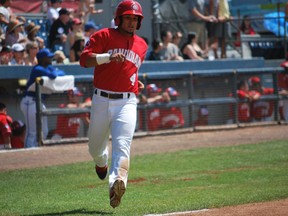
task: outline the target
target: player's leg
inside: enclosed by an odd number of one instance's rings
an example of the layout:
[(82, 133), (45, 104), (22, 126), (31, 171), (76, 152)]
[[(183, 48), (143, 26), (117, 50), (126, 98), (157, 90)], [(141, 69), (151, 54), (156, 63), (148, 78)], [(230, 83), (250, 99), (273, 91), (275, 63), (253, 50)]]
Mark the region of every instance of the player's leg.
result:
[(25, 147), (27, 148), (34, 147), (38, 146), (37, 142), (36, 121), (36, 105), (35, 100), (31, 97), (27, 97), (27, 96), (21, 100), (21, 109), (24, 115), (26, 126), (26, 132)]
[(122, 100), (115, 102), (113, 112), (112, 122), (111, 126), (112, 142), (112, 158), (111, 162), (109, 179), (110, 197), (110, 205), (114, 208), (120, 205), (121, 199), (125, 192), (127, 185), (128, 176), (130, 160), (130, 149), (136, 125), (137, 111), (137, 106), (136, 97), (134, 94), (128, 99)]
[(109, 100), (106, 98), (101, 97), (96, 95), (93, 95), (92, 102), (92, 104), (90, 116), (90, 122), (88, 135), (89, 137), (89, 152), (97, 166), (102, 167), (106, 166), (108, 162), (108, 148), (107, 146), (110, 132), (109, 127), (110, 129), (110, 119), (108, 109), (109, 104)]
[(125, 184), (125, 186), (127, 185), (128, 173), (129, 169), (130, 157), (130, 150), (131, 144), (135, 130), (136, 125), (137, 111), (136, 97), (133, 93), (132, 96), (128, 99), (116, 101), (117, 105), (115, 106), (111, 125), (112, 143), (112, 157), (110, 170), (109, 181), (110, 189), (114, 182), (118, 179), (122, 180)]

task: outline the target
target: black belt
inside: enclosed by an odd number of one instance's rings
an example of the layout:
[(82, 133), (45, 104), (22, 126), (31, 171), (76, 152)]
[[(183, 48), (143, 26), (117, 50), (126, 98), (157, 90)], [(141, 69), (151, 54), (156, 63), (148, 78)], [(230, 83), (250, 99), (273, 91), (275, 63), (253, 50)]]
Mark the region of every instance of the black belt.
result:
[[(108, 93), (104, 91), (100, 91), (99, 89), (100, 93), (100, 96), (105, 97), (111, 99), (121, 99), (125, 98), (125, 94), (119, 93), (121, 94), (113, 93)], [(130, 93), (127, 93), (127, 98), (128, 98), (130, 97)], [(95, 91), (96, 96), (98, 91), (96, 88)]]

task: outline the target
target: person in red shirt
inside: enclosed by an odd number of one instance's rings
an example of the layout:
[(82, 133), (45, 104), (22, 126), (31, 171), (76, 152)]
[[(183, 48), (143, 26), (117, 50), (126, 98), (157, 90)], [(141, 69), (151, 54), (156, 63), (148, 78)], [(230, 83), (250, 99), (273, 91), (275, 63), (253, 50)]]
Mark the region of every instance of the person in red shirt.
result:
[[(149, 108), (147, 112), (147, 126), (148, 131), (155, 131), (160, 129), (161, 121), (160, 112), (160, 108)], [(147, 102), (148, 104), (159, 103), (163, 102), (163, 95), (161, 94), (162, 90), (162, 89), (157, 86), (157, 85), (153, 83), (148, 85), (147, 86)]]
[[(282, 97), (287, 97), (288, 95), (288, 62), (287, 60), (282, 63), (281, 62), (281, 67), (285, 68), (285, 72), (283, 73), (279, 73), (278, 77), (278, 81), (279, 95), (284, 96)], [(288, 121), (288, 99), (284, 98), (286, 99), (281, 100), (280, 103), (282, 106), (278, 107), (280, 108), (280, 116), (282, 115), (284, 120), (287, 121)]]
[(13, 149), (24, 148), (25, 144), (26, 126), (22, 121), (18, 120), (14, 121), (13, 121), (11, 125), (12, 132), (11, 139), (11, 145)]
[(117, 28), (104, 28), (96, 32), (91, 36), (84, 49), (80, 57), (80, 66), (87, 68), (94, 67), (94, 79), (93, 83), (94, 87), (90, 117), (91, 117), (88, 136), (89, 138), (89, 152), (95, 163), (95, 169), (98, 176), (102, 181), (106, 178), (108, 171), (108, 158), (109, 156), (108, 145), (109, 136), (111, 132), (112, 144), (112, 157), (109, 172), (110, 205), (114, 208), (119, 205), (127, 187), (130, 158), (130, 150), (132, 141), (136, 126), (137, 116), (137, 95), (144, 87), (143, 83), (138, 80), (138, 71), (146, 55), (148, 47), (144, 39), (136, 34), (136, 30), (140, 29), (143, 17), (142, 8), (140, 4), (136, 1), (130, 0), (123, 0), (117, 6), (114, 20)]
[[(181, 109), (178, 107), (170, 107), (168, 108), (161, 108), (160, 110), (161, 126), (160, 124), (161, 129), (179, 128), (184, 126), (184, 118)], [(169, 87), (165, 89), (165, 93), (167, 94), (163, 94), (163, 98), (164, 102), (168, 103), (171, 101), (177, 101), (177, 97), (179, 96), (178, 90), (177, 92), (173, 87)]]
[[(238, 100), (239, 100), (237, 109), (238, 111), (238, 121), (241, 123), (245, 123), (250, 122), (252, 121), (251, 112), (251, 103), (255, 100), (257, 100), (260, 96), (260, 94), (256, 94), (256, 92), (254, 92), (254, 93), (249, 90), (249, 86), (247, 80), (240, 80), (238, 84), (237, 85), (237, 96)], [(231, 106), (230, 109), (230, 118), (227, 122), (227, 124), (231, 124), (233, 122), (234, 110), (233, 106)], [(232, 96), (231, 93), (230, 96)]]
[[(139, 124), (139, 130), (144, 130), (145, 128), (145, 123), (147, 126), (146, 130), (150, 131), (154, 131), (159, 130), (160, 126), (160, 120), (161, 122), (160, 115), (160, 109), (158, 108), (147, 108), (147, 112), (146, 110), (139, 110), (138, 118)], [(163, 97), (161, 93), (162, 89), (157, 86), (157, 85), (153, 83), (148, 85), (147, 86), (146, 88), (147, 96), (143, 94), (139, 94), (139, 104), (148, 104), (161, 103)], [(144, 118), (144, 114), (147, 114), (146, 118)], [(147, 120), (146, 121), (146, 122), (143, 121)]]
[(4, 103), (0, 103), (0, 149), (11, 149), (11, 138), (10, 140), (11, 132), (12, 132), (9, 123), (9, 116), (7, 120), (7, 109), (5, 104)]
[[(67, 138), (78, 137), (81, 124), (81, 119), (84, 120), (84, 124), (89, 124), (90, 120), (89, 119), (89, 113), (83, 113), (79, 114), (67, 114), (59, 115), (57, 118), (57, 124), (56, 128), (52, 137), (52, 139), (58, 140), (62, 138)], [(74, 89), (67, 92), (68, 102), (67, 104), (60, 104), (59, 108), (71, 108), (71, 109), (75, 108), (84, 107), (84, 102), (83, 105), (80, 102), (81, 98), (83, 95), (83, 93), (79, 91), (79, 90), (76, 86)]]
[[(252, 108), (251, 112), (253, 119), (253, 121), (272, 121), (273, 117), (274, 107), (274, 101), (254, 100), (252, 104)], [(265, 88), (262, 86), (260, 78), (255, 76), (256, 77), (252, 77), (249, 79), (250, 87), (250, 91), (252, 95), (252, 97), (255, 97), (260, 98), (260, 96), (265, 95), (274, 94), (274, 89), (272, 88)]]
[(247, 15), (246, 14), (243, 18), (243, 19), (239, 28), (239, 30), (236, 36), (237, 40), (235, 42), (235, 46), (241, 46), (241, 34), (250, 35), (255, 35), (256, 33), (254, 29), (251, 25), (250, 17)]

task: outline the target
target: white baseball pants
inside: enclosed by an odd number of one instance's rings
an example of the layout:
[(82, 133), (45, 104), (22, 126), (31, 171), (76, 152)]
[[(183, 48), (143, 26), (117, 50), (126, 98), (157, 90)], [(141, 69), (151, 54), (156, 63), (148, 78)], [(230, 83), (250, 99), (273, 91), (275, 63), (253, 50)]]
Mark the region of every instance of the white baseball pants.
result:
[(99, 94), (94, 94), (92, 100), (92, 104), (90, 116), (89, 135), (89, 152), (97, 166), (102, 167), (108, 164), (109, 153), (108, 150), (108, 142), (110, 133), (111, 133), (112, 143), (112, 153), (111, 164), (109, 168), (109, 188), (111, 188), (116, 179), (121, 179), (125, 184), (125, 188), (127, 185), (128, 175), (130, 160), (130, 149), (136, 125), (137, 111), (137, 99), (135, 93), (130, 93), (130, 98), (118, 99), (111, 99), (100, 96), (100, 90), (98, 89)]
[[(26, 131), (25, 146), (27, 148), (36, 147), (38, 146), (37, 137), (37, 133), (36, 114), (36, 102), (34, 98), (29, 96), (26, 96), (21, 100), (20, 107), (24, 115), (26, 127)], [(43, 138), (46, 138), (48, 133), (48, 123), (46, 115), (45, 117), (42, 117), (42, 128)], [(43, 103), (41, 104), (42, 108), (42, 109), (46, 109), (45, 105)]]

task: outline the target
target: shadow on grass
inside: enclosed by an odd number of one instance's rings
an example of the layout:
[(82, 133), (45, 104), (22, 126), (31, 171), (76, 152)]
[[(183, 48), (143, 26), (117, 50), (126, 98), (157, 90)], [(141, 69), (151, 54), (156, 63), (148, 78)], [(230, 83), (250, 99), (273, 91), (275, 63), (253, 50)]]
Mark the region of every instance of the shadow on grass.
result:
[(96, 211), (90, 211), (83, 209), (79, 209), (75, 210), (62, 212), (49, 213), (43, 214), (37, 214), (21, 215), (24, 216), (56, 216), (73, 215), (110, 215), (114, 213), (110, 212)]

